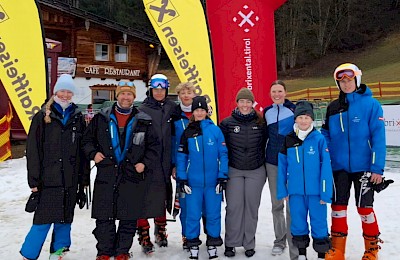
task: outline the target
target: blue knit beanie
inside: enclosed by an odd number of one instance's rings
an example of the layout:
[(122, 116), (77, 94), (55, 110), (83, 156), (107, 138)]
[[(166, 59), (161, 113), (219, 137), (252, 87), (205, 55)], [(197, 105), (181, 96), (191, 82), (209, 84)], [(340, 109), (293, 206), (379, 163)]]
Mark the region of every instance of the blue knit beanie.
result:
[(71, 91), (74, 95), (76, 91), (76, 88), (73, 80), (71, 75), (67, 74), (62, 74), (58, 79), (55, 85), (53, 92), (55, 95), (58, 91), (62, 90), (66, 90)]

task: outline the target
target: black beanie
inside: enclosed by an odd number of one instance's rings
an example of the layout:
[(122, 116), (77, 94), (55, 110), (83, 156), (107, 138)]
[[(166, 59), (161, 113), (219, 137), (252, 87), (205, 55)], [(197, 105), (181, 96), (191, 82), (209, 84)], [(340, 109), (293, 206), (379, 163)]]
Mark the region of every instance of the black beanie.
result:
[(201, 108), (207, 111), (208, 114), (208, 106), (206, 100), (207, 99), (203, 96), (197, 96), (193, 98), (192, 107), (192, 112), (198, 108)]
[(295, 120), (297, 116), (303, 115), (307, 115), (310, 116), (314, 121), (314, 117), (313, 106), (310, 102), (304, 101), (298, 101), (296, 104), (294, 115)]

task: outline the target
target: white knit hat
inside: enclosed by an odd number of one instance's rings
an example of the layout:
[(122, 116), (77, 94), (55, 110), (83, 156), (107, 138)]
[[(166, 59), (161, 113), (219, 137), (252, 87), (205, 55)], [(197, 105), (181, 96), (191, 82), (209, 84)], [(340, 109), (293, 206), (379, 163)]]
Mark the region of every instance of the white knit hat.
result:
[(71, 91), (74, 95), (76, 91), (76, 87), (73, 80), (71, 75), (67, 74), (62, 74), (58, 79), (55, 85), (53, 92), (55, 95), (58, 91), (62, 90), (66, 90)]

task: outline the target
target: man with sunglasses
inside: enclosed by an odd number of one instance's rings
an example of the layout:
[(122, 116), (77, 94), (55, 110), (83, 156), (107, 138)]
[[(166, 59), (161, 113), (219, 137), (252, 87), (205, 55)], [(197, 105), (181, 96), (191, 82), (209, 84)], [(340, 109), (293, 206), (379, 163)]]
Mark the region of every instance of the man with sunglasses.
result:
[(332, 248), (327, 254), (326, 259), (330, 260), (345, 259), (346, 238), (348, 233), (347, 218), (347, 210), (351, 186), (354, 185), (356, 204), (357, 210), (361, 218), (365, 249), (363, 259), (376, 260), (380, 247), (377, 243), (382, 242), (379, 238), (380, 233), (376, 217), (373, 209), (374, 193), (374, 186), (383, 182), (383, 175), (386, 151), (384, 118), (382, 107), (378, 101), (372, 97), (372, 92), (365, 84), (361, 84), (361, 70), (355, 65), (348, 62), (337, 67), (334, 73), (335, 82), (340, 91), (339, 98), (330, 103), (327, 109), (325, 122), (321, 131), (328, 143), (328, 147), (330, 151), (335, 187), (332, 202), (332, 221), (331, 232)]
[(139, 242), (142, 247), (142, 251), (146, 254), (154, 252), (154, 247), (150, 239), (149, 225), (148, 218), (154, 218), (155, 226), (155, 242), (161, 247), (167, 247), (168, 245), (166, 230), (166, 208), (171, 214), (172, 204), (172, 188), (171, 177), (173, 165), (172, 164), (172, 136), (173, 128), (172, 115), (174, 114), (176, 103), (167, 99), (168, 89), (170, 85), (166, 76), (162, 74), (155, 74), (150, 79), (148, 88), (147, 97), (138, 109), (151, 116), (153, 125), (160, 144), (159, 149), (159, 157), (153, 159), (153, 165), (158, 169), (154, 169), (151, 185), (145, 199), (145, 206), (143, 218), (138, 220), (138, 226)]

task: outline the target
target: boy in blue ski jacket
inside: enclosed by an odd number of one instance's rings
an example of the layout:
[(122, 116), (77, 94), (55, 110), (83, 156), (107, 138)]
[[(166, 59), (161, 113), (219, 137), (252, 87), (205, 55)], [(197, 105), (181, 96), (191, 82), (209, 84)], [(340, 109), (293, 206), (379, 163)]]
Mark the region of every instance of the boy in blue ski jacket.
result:
[(357, 210), (362, 222), (362, 233), (364, 237), (365, 251), (362, 259), (368, 259), (373, 260), (377, 259), (381, 241), (379, 237), (380, 233), (376, 216), (373, 207), (375, 190), (379, 192), (390, 183), (383, 179), (386, 152), (385, 131), (385, 124), (382, 107), (378, 101), (372, 97), (372, 92), (366, 85), (361, 83), (362, 72), (355, 64), (345, 63), (338, 66), (334, 72), (334, 78), (337, 86), (340, 91), (339, 98), (331, 102), (327, 109), (325, 122), (321, 130), (327, 141), (331, 156), (335, 187), (332, 205), (332, 223), (331, 230), (332, 248), (329, 252), (327, 260), (345, 259), (346, 241), (348, 232), (347, 217), (347, 210), (351, 189), (353, 185)]
[(228, 160), (226, 144), (221, 130), (207, 117), (208, 109), (205, 97), (200, 96), (193, 99), (192, 108), (193, 114), (191, 118), (191, 122), (185, 130), (182, 136), (177, 156), (177, 178), (182, 191), (186, 193), (186, 231), (187, 245), (190, 250), (190, 259), (198, 259), (199, 245), (202, 243), (199, 238), (200, 232), (200, 220), (203, 213), (206, 218), (207, 242), (206, 242), (210, 259), (218, 258), (216, 246), (221, 246), (223, 242), (220, 235), (221, 229), (221, 210), (222, 192), (226, 186), (228, 175)]
[(279, 153), (277, 191), (277, 199), (288, 199), (292, 220), (291, 225), (292, 241), (299, 251), (299, 260), (306, 259), (306, 249), (309, 245), (310, 240), (309, 235), (309, 229), (307, 219), (309, 214), (311, 230), (311, 235), (313, 239), (313, 248), (318, 254), (318, 258), (324, 259), (326, 253), (330, 248), (330, 243), (327, 224), (327, 207), (326, 203), (331, 203), (333, 180), (329, 153), (325, 139), (321, 133), (313, 127), (314, 114), (312, 104), (306, 101), (299, 101), (296, 105), (294, 116), (295, 118), (294, 130), (286, 136), (281, 152)]

